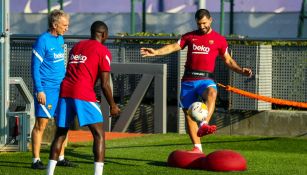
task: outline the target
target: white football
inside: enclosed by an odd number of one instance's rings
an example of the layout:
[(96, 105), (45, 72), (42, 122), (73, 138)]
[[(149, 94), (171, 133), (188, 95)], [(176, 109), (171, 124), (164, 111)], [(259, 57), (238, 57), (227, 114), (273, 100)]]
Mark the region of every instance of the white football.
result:
[(188, 113), (194, 121), (198, 122), (202, 122), (202, 121), (206, 120), (206, 119), (208, 115), (208, 110), (206, 104), (205, 104), (201, 102), (195, 102), (191, 104), (188, 110)]

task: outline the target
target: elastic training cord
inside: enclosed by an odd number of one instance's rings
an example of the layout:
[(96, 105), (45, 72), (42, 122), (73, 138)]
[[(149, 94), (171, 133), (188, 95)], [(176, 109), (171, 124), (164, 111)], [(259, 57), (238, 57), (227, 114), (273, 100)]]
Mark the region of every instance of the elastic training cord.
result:
[(292, 101), (280, 99), (264, 96), (252, 93), (239, 89), (232, 87), (228, 85), (226, 86), (222, 84), (218, 83), (218, 87), (219, 86), (226, 89), (228, 91), (244, 96), (255, 99), (260, 100), (267, 102), (269, 102), (275, 104), (291, 106), (296, 107), (303, 108), (307, 108), (307, 103), (301, 102)]

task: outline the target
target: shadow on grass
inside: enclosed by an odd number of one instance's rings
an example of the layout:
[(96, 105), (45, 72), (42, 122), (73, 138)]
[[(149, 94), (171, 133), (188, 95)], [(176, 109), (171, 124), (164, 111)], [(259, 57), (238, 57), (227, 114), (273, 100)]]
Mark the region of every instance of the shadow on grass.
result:
[[(114, 157), (106, 156), (104, 161), (107, 165), (109, 163), (113, 164), (129, 166), (139, 166), (134, 164), (136, 163), (124, 163), (116, 160), (130, 161), (147, 162), (149, 161), (152, 162), (148, 164), (166, 166), (166, 163), (156, 161), (150, 160), (133, 158), (121, 157)], [(81, 160), (71, 161), (78, 164), (93, 164), (94, 160), (93, 155), (91, 154), (78, 153), (70, 150), (65, 152), (65, 156), (77, 157), (78, 159), (82, 159), (87, 161), (79, 161)]]
[(14, 168), (12, 167), (19, 168), (23, 168), (32, 169), (31, 167), (31, 163), (27, 162), (23, 162), (11, 161), (0, 161), (0, 167), (7, 167)]
[(151, 161), (153, 162), (149, 162), (148, 164), (153, 166), (164, 167), (169, 167), (167, 163), (168, 162), (156, 161)]
[[(268, 137), (264, 138), (250, 139), (230, 140), (212, 141), (204, 141), (201, 143), (209, 144), (226, 143), (240, 143), (245, 142), (262, 141), (272, 141), (278, 139), (278, 137)], [(135, 148), (152, 147), (165, 147), (177, 145), (178, 146), (182, 146), (191, 145), (191, 143), (177, 143), (173, 144), (166, 144), (148, 145), (143, 145), (125, 146), (117, 146), (105, 148), (108, 150), (109, 148), (110, 150), (115, 149), (131, 148)]]
[[(151, 160), (145, 159), (130, 158), (112, 157), (106, 157), (105, 162), (106, 162), (123, 165), (129, 165), (131, 164), (126, 164), (120, 163), (117, 161), (111, 161), (114, 160), (132, 161), (145, 162), (150, 162), (146, 164), (150, 165), (163, 167), (167, 167), (167, 163), (166, 162), (158, 161)], [(132, 163), (131, 165), (134, 166), (138, 166)]]
[[(71, 149), (66, 149), (65, 154), (65, 156), (76, 157), (79, 159), (87, 160), (89, 161), (79, 161), (77, 160), (72, 162), (78, 163), (87, 164), (92, 164), (94, 160), (94, 158), (92, 154), (79, 153), (79, 152), (74, 151)], [(112, 157), (106, 156), (105, 159), (105, 163), (110, 163), (126, 165), (130, 165), (129, 164), (121, 163), (113, 161), (113, 159), (116, 160), (123, 160), (140, 161), (147, 161), (149, 160), (140, 159), (128, 158)], [(133, 166), (135, 166), (134, 164)]]
[[(86, 148), (91, 149), (91, 144), (81, 145), (76, 145), (78, 144), (66, 148), (65, 153), (66, 156), (78, 158), (79, 160), (72, 161), (78, 164), (92, 164), (94, 160), (94, 158), (92, 152), (86, 153), (84, 149), (81, 153), (80, 151), (75, 151), (75, 149), (82, 148)], [(105, 163), (109, 163), (114, 164), (132, 166), (138, 166), (132, 163), (124, 163), (120, 161), (116, 160), (130, 161), (149, 162), (148, 165), (161, 166), (166, 167), (168, 163), (161, 161), (160, 161), (141, 159), (128, 157), (114, 157), (106, 156), (105, 159)], [(279, 138), (277, 137), (266, 137), (264, 138), (251, 138), (249, 139), (239, 138), (228, 140), (215, 140), (203, 142), (203, 143), (208, 144), (215, 144), (232, 143), (236, 143), (264, 141), (273, 141)], [(111, 147), (107, 147), (105, 151), (110, 151), (118, 149), (140, 148), (161, 147), (183, 146), (187, 146), (192, 144), (190, 143), (171, 143), (169, 144), (145, 145), (120, 146)]]
[[(261, 141), (271, 141), (279, 139), (279, 137), (263, 137), (265, 138), (246, 139), (243, 138), (243, 139), (238, 138), (229, 140), (223, 140), (207, 141), (209, 140), (202, 141), (202, 143), (207, 144), (229, 143), (236, 143), (251, 142), (256, 141), (254, 142)], [(118, 149), (133, 148), (155, 147), (165, 147), (177, 145), (175, 146), (187, 146), (192, 144), (190, 143), (175, 143), (173, 144), (165, 144), (149, 145), (143, 144), (145, 145), (140, 145), (124, 146), (120, 146), (106, 147), (106, 150)], [(68, 153), (74, 151), (74, 149), (79, 148), (87, 148), (92, 146), (92, 144), (71, 144), (70, 146), (65, 149)], [(41, 152), (45, 153), (49, 153), (49, 149), (42, 149)], [(307, 132), (306, 134), (303, 135), (307, 135)]]

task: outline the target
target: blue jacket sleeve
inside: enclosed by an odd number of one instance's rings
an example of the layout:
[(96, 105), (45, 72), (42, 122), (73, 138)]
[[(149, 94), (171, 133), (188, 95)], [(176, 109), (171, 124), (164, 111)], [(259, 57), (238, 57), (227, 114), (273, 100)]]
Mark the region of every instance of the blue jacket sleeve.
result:
[(40, 67), (41, 67), (45, 54), (45, 43), (42, 38), (38, 38), (38, 39), (34, 45), (33, 44), (32, 52), (31, 69), (32, 76), (34, 88), (35, 93), (36, 92), (41, 92), (43, 91), (43, 87), (41, 81)]

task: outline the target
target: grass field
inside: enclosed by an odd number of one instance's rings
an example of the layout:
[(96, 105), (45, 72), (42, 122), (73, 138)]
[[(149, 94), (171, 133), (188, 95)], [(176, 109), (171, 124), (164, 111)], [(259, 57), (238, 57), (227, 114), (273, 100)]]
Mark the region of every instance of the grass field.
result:
[[(140, 137), (112, 140), (108, 140), (106, 144), (107, 145), (105, 165), (104, 170), (105, 175), (188, 175), (221, 174), (267, 175), (307, 175), (307, 139), (299, 138), (255, 137), (257, 136), (227, 136), (213, 135), (202, 138), (204, 150), (207, 154), (213, 151), (221, 149), (230, 149), (240, 153), (247, 159), (248, 170), (243, 172), (212, 172), (200, 170), (183, 169), (168, 167), (166, 161), (170, 153), (177, 149), (191, 149), (192, 146), (187, 135), (182, 135), (170, 133), (168, 134), (151, 134)], [(59, 175), (93, 175), (93, 159), (91, 151), (92, 143), (78, 143), (76, 144), (69, 144), (66, 150), (66, 157), (79, 165), (77, 168), (69, 168), (57, 167), (55, 172)], [(44, 171), (30, 169), (31, 156), (30, 152), (23, 153), (17, 152), (8, 153), (0, 152), (0, 175), (22, 175), (45, 174), (45, 169)], [(42, 149), (42, 160), (47, 163), (49, 147)]]

